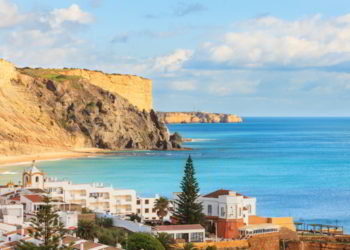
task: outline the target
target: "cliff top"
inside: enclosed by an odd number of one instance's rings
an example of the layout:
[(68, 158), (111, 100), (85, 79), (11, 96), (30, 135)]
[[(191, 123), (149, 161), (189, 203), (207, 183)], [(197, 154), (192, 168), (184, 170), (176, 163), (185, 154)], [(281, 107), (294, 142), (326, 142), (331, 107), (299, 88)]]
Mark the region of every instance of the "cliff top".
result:
[[(66, 68), (68, 67), (60, 68), (43, 68), (39, 67), (35, 68), (27, 67), (18, 67), (16, 68), (20, 73), (25, 74), (32, 76), (40, 77), (44, 76), (49, 73), (50, 74), (61, 74), (65, 72), (74, 71), (84, 71), (94, 73), (98, 73), (103, 74), (107, 76), (126, 76), (135, 77), (146, 80), (151, 80), (149, 79), (141, 76), (129, 74), (111, 73), (106, 73), (100, 70), (94, 70), (83, 68)], [(3, 59), (0, 59), (0, 60), (5, 61), (7, 61)]]

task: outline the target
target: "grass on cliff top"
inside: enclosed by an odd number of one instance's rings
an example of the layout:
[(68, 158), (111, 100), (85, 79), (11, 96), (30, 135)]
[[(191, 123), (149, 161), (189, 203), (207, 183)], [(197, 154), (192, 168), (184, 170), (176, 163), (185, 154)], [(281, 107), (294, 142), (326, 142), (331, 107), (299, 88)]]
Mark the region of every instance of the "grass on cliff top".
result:
[(78, 89), (82, 88), (82, 86), (79, 82), (79, 80), (83, 78), (82, 77), (73, 75), (64, 75), (60, 72), (65, 71), (65, 69), (50, 69), (34, 68), (36, 69), (30, 68), (21, 68), (17, 70), (21, 73), (28, 75), (35, 78), (40, 77), (38, 78), (43, 78), (45, 79), (54, 81), (56, 83), (61, 83), (65, 81), (69, 81), (73, 87)]

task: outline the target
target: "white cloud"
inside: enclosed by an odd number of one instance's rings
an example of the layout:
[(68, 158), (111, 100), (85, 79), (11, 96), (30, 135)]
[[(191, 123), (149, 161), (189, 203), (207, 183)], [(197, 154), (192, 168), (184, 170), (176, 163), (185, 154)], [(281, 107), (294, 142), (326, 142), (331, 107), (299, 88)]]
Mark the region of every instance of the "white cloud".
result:
[(94, 17), (89, 13), (85, 12), (76, 4), (72, 4), (69, 8), (65, 9), (63, 8), (59, 9), (55, 9), (51, 12), (50, 25), (53, 27), (59, 27), (62, 23), (67, 22), (69, 22), (81, 24), (86, 24), (90, 23), (94, 21)]
[(164, 71), (166, 72), (171, 71), (175, 71), (180, 70), (184, 62), (188, 61), (192, 56), (193, 55), (193, 51), (184, 49), (177, 49), (171, 54), (166, 56), (162, 56), (155, 59), (154, 70), (159, 71)]
[(239, 80), (234, 80), (234, 81), (219, 83), (214, 83), (210, 84), (208, 89), (209, 93), (220, 96), (226, 96), (234, 94), (234, 95), (238, 94), (238, 95), (242, 94), (245, 95), (249, 94), (253, 94), (255, 93), (260, 82), (259, 81)]
[(198, 61), (202, 60), (207, 61), (208, 59), (214, 63), (234, 67), (245, 67), (249, 68), (266, 67), (326, 67), (335, 65), (350, 61), (350, 14), (331, 19), (325, 20), (319, 15), (315, 15), (307, 18), (294, 21), (289, 21), (272, 17), (265, 17), (240, 23), (235, 26), (235, 31), (227, 32), (223, 37), (222, 42), (208, 42), (195, 54)]
[(197, 83), (194, 81), (189, 80), (185, 80), (183, 81), (175, 81), (171, 83), (171, 87), (173, 90), (182, 91), (192, 91), (197, 89)]
[(17, 5), (16, 5), (12, 3), (7, 0), (0, 0), (0, 28), (6, 28), (11, 27), (21, 22), (25, 19), (25, 15), (22, 15), (19, 13)]

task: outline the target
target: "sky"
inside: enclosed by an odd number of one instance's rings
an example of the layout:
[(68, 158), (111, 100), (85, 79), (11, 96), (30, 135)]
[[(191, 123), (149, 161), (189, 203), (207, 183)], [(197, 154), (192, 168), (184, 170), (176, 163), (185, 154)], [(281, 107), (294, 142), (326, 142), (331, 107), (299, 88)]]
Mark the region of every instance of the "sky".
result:
[(241, 1), (229, 0), (176, 1), (152, 0), (79, 0), (75, 1), (61, 0), (40, 1), (36, 0), (0, 0), (0, 57), (8, 60), (20, 67), (71, 67), (101, 70), (108, 73), (121, 73), (143, 76), (153, 80), (153, 108), (160, 111), (198, 111), (232, 113), (245, 117), (252, 116), (350, 116), (350, 2), (346, 0), (296, 0), (292, 1), (252, 0)]

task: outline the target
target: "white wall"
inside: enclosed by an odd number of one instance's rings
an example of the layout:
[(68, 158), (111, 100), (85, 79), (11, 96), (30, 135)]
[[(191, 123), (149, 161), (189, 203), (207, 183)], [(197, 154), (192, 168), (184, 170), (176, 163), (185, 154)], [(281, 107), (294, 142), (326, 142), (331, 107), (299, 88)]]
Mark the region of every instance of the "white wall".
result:
[(23, 224), (23, 205), (0, 205), (0, 210), (2, 210), (3, 218), (3, 223), (16, 224), (20, 225)]
[(99, 213), (96, 213), (97, 217), (100, 218), (106, 217), (107, 218), (112, 218), (113, 222), (113, 226), (117, 227), (121, 227), (126, 229), (132, 232), (137, 232), (150, 233), (152, 232), (152, 228), (149, 226), (144, 225), (140, 223), (137, 223), (126, 220), (124, 220), (117, 216), (108, 215)]

